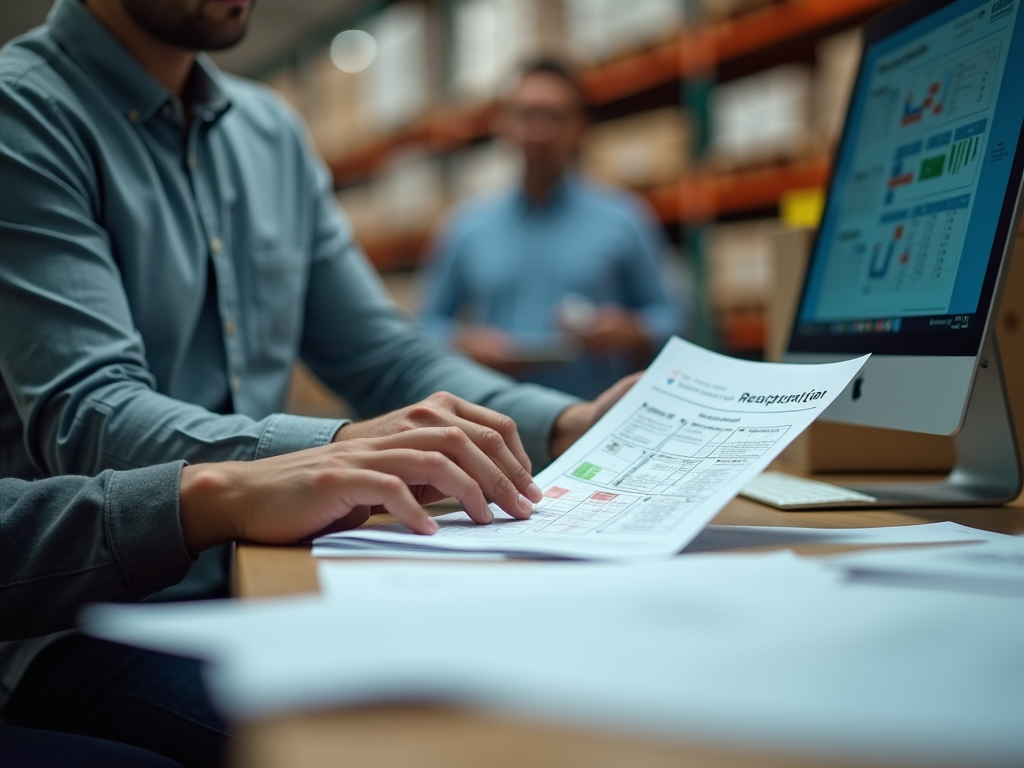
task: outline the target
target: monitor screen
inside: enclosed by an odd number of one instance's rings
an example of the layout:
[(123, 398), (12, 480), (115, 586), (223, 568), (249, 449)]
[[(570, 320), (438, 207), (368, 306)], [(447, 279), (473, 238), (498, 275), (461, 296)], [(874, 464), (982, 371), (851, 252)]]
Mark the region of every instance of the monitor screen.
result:
[(799, 352), (974, 356), (978, 353), (1021, 180), (1024, 96), (1024, 0), (959, 0), (945, 4), (933, 2), (909, 2), (868, 25), (862, 59), (834, 169), (826, 209), (813, 251), (789, 349)]

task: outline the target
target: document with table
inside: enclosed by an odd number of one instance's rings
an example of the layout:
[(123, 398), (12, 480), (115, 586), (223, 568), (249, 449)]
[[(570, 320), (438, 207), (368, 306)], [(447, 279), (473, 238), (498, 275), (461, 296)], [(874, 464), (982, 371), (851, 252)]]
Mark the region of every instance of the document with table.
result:
[(820, 365), (790, 365), (759, 363), (724, 357), (674, 337), (666, 346), (643, 377), (594, 427), (535, 478), (545, 493), (529, 521), (517, 521), (494, 507), (495, 522), (481, 527), (461, 512), (435, 518), (442, 527), (433, 537), (416, 536), (400, 524), (333, 534), (315, 540), (314, 556), (363, 556), (372, 552), (402, 556), (423, 552), (488, 552), (521, 556), (587, 559), (630, 559), (671, 556), (679, 552), (751, 478), (757, 475), (839, 395), (861, 368), (866, 358)]

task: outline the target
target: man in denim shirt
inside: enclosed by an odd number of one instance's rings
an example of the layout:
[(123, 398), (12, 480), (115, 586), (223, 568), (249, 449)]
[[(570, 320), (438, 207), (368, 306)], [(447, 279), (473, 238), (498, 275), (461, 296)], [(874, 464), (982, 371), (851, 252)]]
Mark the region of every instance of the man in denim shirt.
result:
[[(242, 37), (249, 14), (250, 0), (58, 0), (45, 26), (8, 45), (0, 57), (0, 475), (27, 478), (71, 473), (88, 475), (182, 459), (192, 461), (252, 460), (342, 440), (395, 434), (417, 426), (429, 428), (420, 449), (448, 453), (505, 511), (524, 516), (541, 496), (529, 471), (570, 445), (622, 391), (622, 387), (589, 404), (541, 387), (524, 387), (449, 353), (419, 333), (392, 308), (333, 201), (329, 174), (306, 144), (301, 125), (266, 88), (221, 74), (198, 50), (228, 47)], [(299, 357), (370, 420), (355, 423), (281, 415), (291, 365)], [(168, 597), (187, 598), (224, 593), (224, 551), (209, 549)], [(0, 647), (0, 705), (17, 690), (21, 675), (53, 637)], [(116, 658), (77, 658), (74, 643), (65, 638), (49, 646), (30, 671), (41, 680), (45, 664), (129, 675)], [(146, 680), (146, 693), (158, 708), (162, 681)], [(53, 712), (70, 692), (53, 683)]]

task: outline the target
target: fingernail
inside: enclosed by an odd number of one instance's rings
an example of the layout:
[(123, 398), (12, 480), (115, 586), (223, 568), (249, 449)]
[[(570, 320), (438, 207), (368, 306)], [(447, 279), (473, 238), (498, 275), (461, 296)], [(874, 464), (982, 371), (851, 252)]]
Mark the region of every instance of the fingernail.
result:
[(531, 513), (533, 510), (533, 505), (530, 500), (520, 493), (517, 498), (519, 506), (524, 512)]
[(539, 503), (543, 498), (543, 493), (539, 487), (535, 483), (531, 482), (527, 488), (527, 496), (535, 503)]
[(439, 525), (433, 518), (429, 518), (425, 527), (430, 534), (436, 533), (439, 529)]

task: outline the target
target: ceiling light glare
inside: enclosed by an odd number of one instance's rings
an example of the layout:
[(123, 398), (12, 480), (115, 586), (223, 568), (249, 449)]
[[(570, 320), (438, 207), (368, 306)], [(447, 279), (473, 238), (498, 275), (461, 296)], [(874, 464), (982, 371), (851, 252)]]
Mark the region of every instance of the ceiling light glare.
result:
[(376, 57), (378, 48), (375, 39), (367, 32), (360, 30), (346, 30), (335, 37), (330, 47), (330, 56), (335, 66), (343, 72), (356, 73), (363, 71), (372, 64)]

